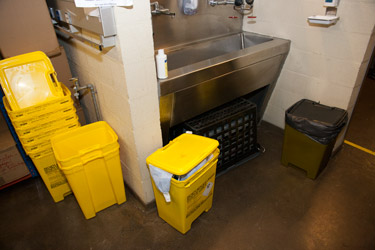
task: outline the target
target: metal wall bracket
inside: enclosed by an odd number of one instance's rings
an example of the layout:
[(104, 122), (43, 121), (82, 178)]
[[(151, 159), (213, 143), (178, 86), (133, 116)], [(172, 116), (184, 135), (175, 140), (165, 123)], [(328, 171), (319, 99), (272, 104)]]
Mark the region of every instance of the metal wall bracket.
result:
[[(113, 9), (112, 7), (84, 8), (77, 8), (73, 0), (47, 0), (47, 4), (49, 8), (50, 14), (55, 26), (55, 29), (64, 34), (87, 44), (101, 51), (101, 49), (115, 46), (116, 36), (117, 35)], [(93, 37), (87, 37), (86, 34), (93, 34)]]
[(106, 37), (101, 36), (101, 42), (99, 43), (88, 39), (80, 35), (78, 34), (80, 33), (73, 33), (67, 29), (56, 24), (54, 26), (57, 31), (63, 33), (63, 34), (82, 42), (88, 45), (101, 51), (103, 50), (103, 48), (111, 47), (115, 46), (115, 36), (111, 37)]

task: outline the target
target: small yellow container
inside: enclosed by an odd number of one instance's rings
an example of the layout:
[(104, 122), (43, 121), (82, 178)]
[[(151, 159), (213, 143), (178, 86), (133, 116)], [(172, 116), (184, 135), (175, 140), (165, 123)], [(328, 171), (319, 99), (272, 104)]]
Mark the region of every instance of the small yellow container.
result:
[(73, 102), (71, 98), (71, 93), (67, 87), (63, 84), (61, 84), (64, 94), (64, 96), (55, 100), (50, 101), (46, 101), (42, 104), (36, 105), (26, 108), (18, 110), (12, 110), (8, 101), (5, 96), (3, 98), (3, 102), (6, 110), (11, 120), (26, 119), (30, 119), (41, 116), (47, 113), (51, 113), (51, 110), (60, 110), (73, 105)]
[(40, 125), (24, 128), (18, 128), (17, 127), (16, 132), (19, 137), (24, 136), (36, 136), (40, 134), (40, 133), (44, 133), (49, 130), (59, 127), (68, 126), (74, 123), (79, 123), (78, 119), (79, 119), (77, 115), (75, 113), (73, 114), (66, 116), (68, 117), (61, 118), (44, 123), (38, 124)]
[(125, 191), (123, 177), (120, 163), (118, 137), (112, 129), (106, 122), (101, 121), (78, 128), (72, 131), (54, 136), (51, 140), (53, 150), (60, 168), (64, 173), (83, 212), (86, 219), (96, 216), (96, 213), (116, 203), (120, 204), (126, 201)]
[(190, 230), (192, 222), (204, 212), (208, 212), (212, 206), (213, 194), (215, 180), (217, 161), (219, 154), (218, 141), (197, 135), (183, 134), (161, 149), (159, 149), (147, 158), (147, 165), (151, 165), (178, 176), (186, 174), (210, 155), (214, 155), (206, 164), (184, 181), (179, 181), (173, 178), (171, 180), (170, 192), (171, 202), (166, 202), (163, 195), (157, 188), (153, 180), (152, 183), (159, 216), (178, 231), (184, 234)]
[(44, 151), (48, 149), (51, 149), (51, 143), (50, 141), (51, 137), (60, 133), (64, 133), (73, 129), (80, 127), (80, 125), (77, 118), (75, 122), (65, 125), (64, 125), (52, 131), (48, 131), (30, 139), (31, 143), (22, 143), (22, 145), (24, 149), (28, 155), (33, 154), (37, 152)]
[(70, 106), (65, 108), (61, 110), (52, 110), (48, 113), (38, 117), (28, 118), (26, 119), (12, 120), (12, 123), (16, 130), (17, 129), (28, 129), (34, 127), (43, 125), (43, 124), (51, 122), (55, 120), (62, 119), (63, 119), (68, 116), (73, 116), (76, 114), (76, 110), (74, 106), (72, 105)]
[(46, 101), (55, 99), (64, 96), (61, 84), (57, 81), (56, 74), (49, 58), (42, 51), (37, 51), (5, 59), (0, 61), (0, 82), (12, 110), (17, 110), (43, 103)]
[(47, 129), (44, 131), (35, 135), (19, 136), (19, 139), (23, 145), (27, 144), (28, 145), (34, 145), (42, 142), (49, 139), (56, 134), (63, 133), (69, 130), (71, 130), (80, 127), (80, 124), (77, 119), (76, 120), (71, 123), (72, 124), (65, 125), (58, 127), (54, 127)]
[(50, 140), (48, 139), (45, 140), (40, 142), (40, 143), (33, 145), (24, 144), (22, 145), (24, 149), (28, 155), (33, 154), (36, 152), (47, 150), (49, 148), (51, 148)]
[(64, 200), (64, 197), (72, 193), (71, 189), (63, 173), (58, 167), (55, 157), (51, 148), (46, 149), (46, 150), (32, 154), (29, 155), (38, 171), (40, 175), (52, 197), (55, 202), (58, 202)]

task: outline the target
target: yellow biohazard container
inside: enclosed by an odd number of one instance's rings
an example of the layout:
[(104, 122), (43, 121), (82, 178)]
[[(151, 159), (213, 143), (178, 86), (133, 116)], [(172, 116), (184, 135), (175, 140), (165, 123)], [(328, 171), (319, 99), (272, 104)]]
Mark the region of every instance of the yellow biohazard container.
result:
[(37, 144), (33, 144), (29, 145), (30, 144), (24, 144), (22, 145), (24, 149), (28, 155), (33, 154), (36, 152), (43, 151), (49, 149), (51, 149), (51, 144), (49, 139), (45, 139), (47, 140), (41, 141), (41, 142)]
[(59, 166), (65, 175), (82, 210), (86, 219), (96, 216), (96, 213), (116, 203), (120, 204), (126, 201), (125, 191), (123, 177), (120, 163), (118, 137), (111, 127), (105, 121), (101, 121), (78, 128), (72, 131), (54, 136), (51, 140), (52, 147)]
[(36, 105), (26, 108), (18, 110), (12, 110), (12, 109), (6, 97), (3, 97), (3, 102), (7, 112), (11, 120), (24, 119), (31, 119), (35, 117), (39, 117), (47, 113), (51, 113), (53, 111), (64, 109), (67, 107), (73, 106), (74, 102), (71, 98), (71, 93), (67, 87), (63, 84), (60, 84), (63, 90), (64, 96), (50, 101), (46, 101), (41, 104)]
[(6, 97), (13, 111), (29, 107), (64, 96), (61, 84), (57, 81), (56, 74), (50, 60), (43, 52), (37, 51), (5, 59), (0, 61), (0, 82)]
[(38, 117), (23, 119), (12, 120), (12, 123), (16, 130), (17, 129), (26, 129), (31, 127), (40, 126), (40, 125), (54, 121), (54, 120), (63, 119), (68, 116), (72, 116), (76, 115), (76, 111), (75, 107), (72, 105), (70, 106), (65, 108), (61, 110), (54, 110), (56, 111), (51, 110), (51, 113), (48, 113)]
[(55, 128), (64, 127), (62, 126), (68, 127), (69, 125), (79, 123), (79, 119), (76, 113), (72, 113), (67, 116), (68, 117), (60, 118), (55, 120), (49, 121), (43, 123), (37, 124), (34, 126), (19, 128), (16, 129), (17, 134), (19, 137), (26, 136), (36, 136), (47, 131), (52, 130)]
[(49, 148), (43, 151), (37, 152), (33, 154), (29, 154), (29, 155), (38, 171), (49, 192), (53, 198), (54, 202), (58, 202), (64, 200), (64, 197), (72, 193), (71, 189), (64, 175), (58, 166), (54, 155), (51, 146)]
[(80, 124), (77, 119), (70, 124), (61, 126), (62, 127), (53, 127), (35, 135), (19, 136), (19, 140), (21, 141), (22, 145), (33, 145), (44, 142), (46, 140), (50, 140), (53, 136), (58, 134), (60, 133), (64, 133), (70, 130), (80, 127)]
[[(46, 131), (46, 133), (41, 133), (40, 135), (26, 139), (26, 140), (21, 137), (18, 138), (23, 139), (21, 142), (23, 147), (27, 154), (33, 154), (38, 151), (38, 152), (42, 150), (47, 148), (51, 148), (51, 144), (50, 139), (55, 135), (69, 131), (77, 128), (81, 126), (77, 120), (76, 122), (66, 125), (63, 126), (58, 129), (57, 129), (50, 131)], [(27, 140), (30, 143), (26, 143)]]
[[(178, 231), (184, 234), (190, 230), (192, 222), (204, 212), (208, 212), (212, 206), (217, 160), (219, 154), (218, 141), (213, 139), (191, 134), (183, 134), (172, 141), (165, 147), (159, 149), (147, 158), (148, 167), (153, 166), (161, 169), (174, 175), (171, 180), (170, 191), (169, 191), (171, 202), (166, 201), (163, 194), (159, 191), (151, 177), (152, 183), (159, 216)], [(207, 162), (207, 163), (185, 180), (181, 181), (177, 180), (173, 177), (185, 175), (210, 156), (213, 155)]]

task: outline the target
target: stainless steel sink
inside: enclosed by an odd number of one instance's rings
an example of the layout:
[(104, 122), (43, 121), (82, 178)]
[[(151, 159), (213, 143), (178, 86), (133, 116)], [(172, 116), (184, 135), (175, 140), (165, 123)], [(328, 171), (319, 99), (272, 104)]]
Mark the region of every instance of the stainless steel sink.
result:
[(167, 48), (168, 58), (168, 62), (169, 70), (172, 70), (186, 66), (202, 61), (235, 52), (259, 44), (273, 40), (272, 38), (248, 33), (239, 33), (237, 34), (231, 35), (209, 40), (199, 42), (172, 48)]
[(165, 48), (168, 58), (169, 75), (168, 79), (160, 80), (160, 112), (164, 143), (168, 142), (169, 128), (193, 117), (232, 100), (250, 93), (263, 87), (268, 86), (261, 105), (258, 105), (258, 113), (261, 118), (265, 108), (290, 48), (290, 41), (278, 38), (265, 36), (247, 32), (241, 32), (211, 39), (198, 41), (173, 47)]

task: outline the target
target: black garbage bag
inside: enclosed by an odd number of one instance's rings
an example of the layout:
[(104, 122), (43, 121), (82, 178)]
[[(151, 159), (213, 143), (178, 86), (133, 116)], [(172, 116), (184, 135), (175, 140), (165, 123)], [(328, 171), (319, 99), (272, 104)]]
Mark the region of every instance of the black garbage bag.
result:
[(326, 145), (336, 138), (346, 124), (348, 120), (348, 115), (347, 111), (339, 108), (326, 106), (316, 102), (306, 99), (302, 99), (286, 110), (285, 116), (285, 120), (288, 125), (300, 132), (308, 136), (312, 139), (322, 144)]

